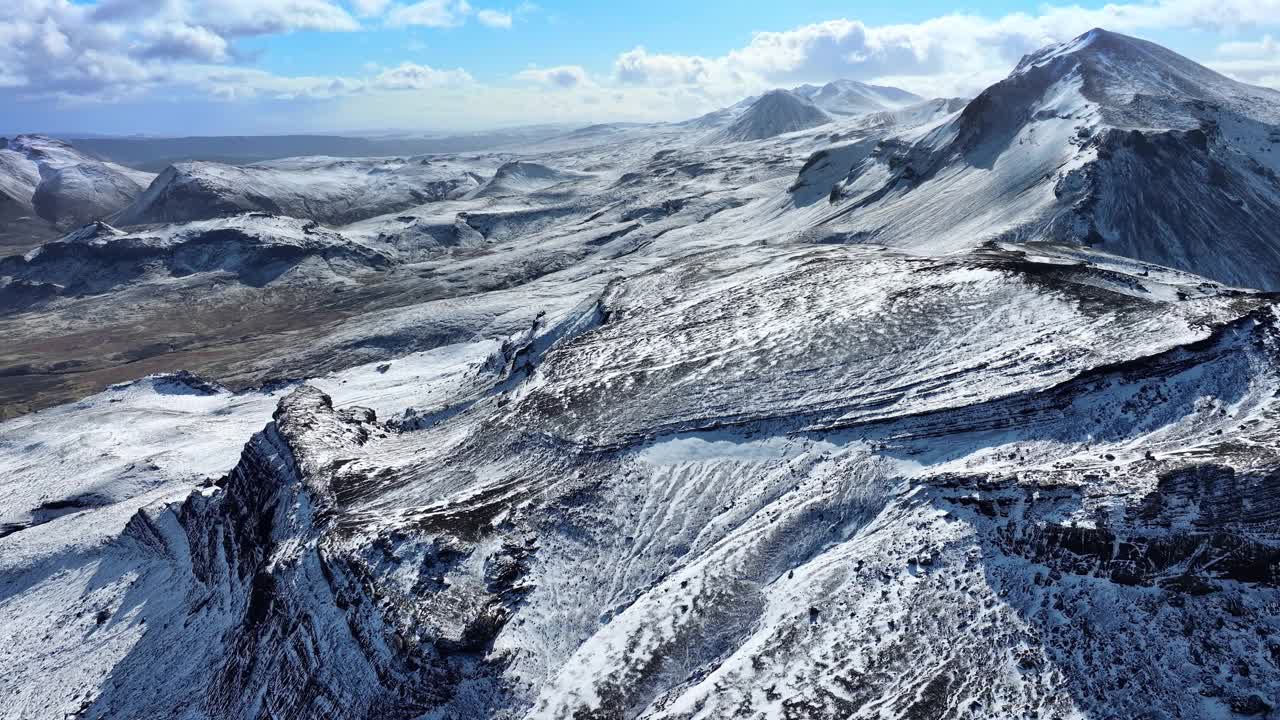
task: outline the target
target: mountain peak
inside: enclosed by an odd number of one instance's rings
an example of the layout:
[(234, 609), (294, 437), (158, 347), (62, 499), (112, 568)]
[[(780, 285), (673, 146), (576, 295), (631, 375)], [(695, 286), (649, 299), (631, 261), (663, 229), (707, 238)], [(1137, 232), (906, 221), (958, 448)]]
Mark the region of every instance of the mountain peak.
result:
[(801, 98), (790, 90), (779, 88), (764, 92), (759, 99), (752, 105), (758, 105), (764, 102), (786, 102), (790, 100), (797, 102), (804, 102)]
[(807, 85), (796, 88), (795, 93), (812, 102), (826, 112), (838, 115), (862, 115), (874, 112), (898, 109), (924, 100), (920, 97), (907, 91), (892, 87), (874, 85), (850, 79), (838, 79), (821, 86)]
[(1135, 40), (1135, 38), (1111, 31), (1101, 27), (1094, 27), (1076, 38), (1080, 40), (1090, 41), (1098, 39), (1114, 39)]
[(777, 89), (765, 93), (757, 100), (731, 124), (710, 138), (711, 142), (735, 142), (764, 139), (829, 123), (831, 118), (813, 103), (797, 94), (785, 89)]
[(1245, 115), (1269, 121), (1274, 120), (1280, 107), (1280, 93), (1238, 82), (1158, 44), (1101, 28), (1095, 28), (1068, 41), (1047, 47), (1026, 56), (1020, 61), (1008, 81), (1035, 75), (1034, 85), (1064, 81), (1079, 82), (1081, 96), (1114, 115), (1113, 121), (1120, 125), (1145, 126), (1149, 123), (1169, 124), (1172, 116), (1182, 117), (1187, 103), (1205, 102), (1222, 107), (1231, 107)]
[(1065, 42), (1049, 45), (1023, 57), (1014, 72), (1023, 72), (1059, 58), (1069, 57), (1084, 58), (1117, 53), (1128, 50), (1131, 57), (1151, 53), (1153, 50), (1160, 54), (1185, 59), (1155, 44), (1133, 37), (1099, 28), (1094, 28)]

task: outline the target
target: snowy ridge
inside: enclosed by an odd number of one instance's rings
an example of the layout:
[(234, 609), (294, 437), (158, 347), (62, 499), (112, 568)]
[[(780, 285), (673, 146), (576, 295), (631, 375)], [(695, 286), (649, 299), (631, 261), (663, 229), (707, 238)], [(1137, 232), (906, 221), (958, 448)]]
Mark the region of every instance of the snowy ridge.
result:
[[(892, 112), (928, 101), (912, 93), (893, 87), (871, 85), (852, 80), (842, 79), (822, 85), (802, 85), (785, 91), (809, 102), (833, 117), (858, 117), (877, 113)], [(704, 129), (722, 128), (737, 119), (764, 96), (758, 95), (748, 97), (730, 106), (678, 124), (677, 126), (694, 129)]]
[(0, 274), (9, 282), (48, 288), (52, 297), (103, 293), (154, 275), (178, 277), (210, 273), (226, 273), (251, 286), (261, 286), (274, 282), (312, 258), (330, 271), (349, 272), (387, 265), (389, 259), (372, 248), (366, 247), (311, 222), (263, 214), (251, 215), (159, 227), (127, 234), (104, 223), (90, 224), (56, 241), (46, 243), (26, 255), (0, 259)]
[(135, 202), (110, 219), (115, 224), (124, 225), (201, 220), (248, 211), (263, 211), (331, 224), (344, 224), (405, 209), (423, 203), (459, 197), (476, 188), (477, 182), (471, 171), (485, 166), (422, 158), (365, 159), (298, 158), (239, 167), (206, 162), (183, 163), (167, 168)]
[(862, 115), (874, 112), (896, 110), (922, 102), (924, 99), (912, 93), (893, 87), (871, 85), (852, 80), (842, 79), (820, 86), (807, 85), (796, 88), (793, 92), (809, 100), (824, 111), (834, 115)]
[(1279, 141), (1280, 93), (1239, 84), (1152, 44), (1105, 31), (1094, 31), (1071, 42), (1027, 57), (1009, 78), (985, 90), (949, 123), (890, 136), (831, 188), (832, 209), (818, 222), (878, 242), (920, 251), (947, 252), (996, 239), (1084, 243), (1115, 254), (1178, 268), (1230, 284), (1271, 289), (1280, 286), (1275, 270), (1278, 251), (1271, 229), (1280, 218), (1280, 161), (1271, 150)]
[[(424, 424), (389, 426), (308, 388), (289, 394), (228, 477), (180, 504), (146, 510), (102, 550), (115, 566), (149, 568), (132, 592), (174, 599), (133, 606), (112, 593), (133, 575), (101, 580), (91, 597), (107, 618), (64, 625), (51, 657), (82, 651), (97, 627), (148, 627), (116, 650), (96, 649), (105, 676), (57, 683), (88, 717), (154, 712), (224, 717), (312, 717), (516, 716), (761, 717), (786, 709), (819, 718), (948, 711), (964, 715), (1098, 711), (1093, 687), (1105, 687), (1105, 707), (1128, 713), (1153, 706), (1177, 718), (1264, 706), (1280, 678), (1263, 660), (1227, 683), (1199, 674), (1197, 664), (1229, 663), (1240, 644), (1266, 654), (1255, 624), (1277, 622), (1264, 610), (1280, 579), (1275, 531), (1280, 501), (1255, 507), (1229, 532), (1173, 520), (1189, 513), (1235, 513), (1244, 492), (1278, 464), (1264, 440), (1275, 432), (1277, 319), (1267, 297), (1200, 289), (1175, 274), (1134, 274), (1000, 251), (947, 260), (909, 258), (843, 246), (722, 252), (617, 284), (596, 302), (533, 326), (544, 342), (515, 338), (494, 356), (480, 388), (454, 390), (461, 406)], [(867, 350), (830, 367), (855, 383), (833, 386), (817, 350), (862, 332)], [(39, 564), (40, 525), (0, 539), (11, 562)], [(1141, 686), (1116, 684), (1111, 658), (1119, 651), (1150, 680)], [(39, 581), (4, 603), (10, 615), (37, 611), (44, 586)], [(954, 315), (903, 315), (926, 295)], [(887, 403), (876, 370), (903, 383), (904, 394)], [(860, 324), (873, 315), (847, 300), (854, 291), (892, 325)], [(1178, 629), (1188, 621), (1215, 640), (1191, 646)], [(1032, 332), (993, 308), (1064, 330)], [(1108, 550), (1119, 536), (1144, 538), (1116, 556)], [(1221, 450), (1223, 430), (1254, 441)], [(163, 679), (144, 671), (158, 657), (168, 658)], [(10, 637), (21, 658), (34, 634)], [(1180, 605), (1148, 599), (1153, 592), (1177, 595)], [(625, 418), (597, 414), (621, 402)], [(95, 511), (61, 519), (88, 523)], [(4, 577), (29, 577), (10, 564)], [(674, 285), (683, 301), (667, 306)]]
[(513, 161), (504, 164), (497, 169), (492, 177), (472, 193), (472, 197), (498, 197), (508, 195), (523, 195), (547, 189), (562, 183), (570, 183), (591, 177), (584, 173), (562, 170), (538, 163), (523, 161)]

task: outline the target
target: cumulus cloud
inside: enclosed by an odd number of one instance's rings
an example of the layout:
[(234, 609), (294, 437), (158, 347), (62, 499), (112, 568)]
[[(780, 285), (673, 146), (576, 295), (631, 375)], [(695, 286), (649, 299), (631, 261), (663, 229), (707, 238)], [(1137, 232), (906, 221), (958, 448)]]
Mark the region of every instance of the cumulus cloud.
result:
[(1280, 55), (1280, 44), (1270, 34), (1266, 34), (1258, 41), (1240, 41), (1224, 43), (1218, 46), (1217, 51), (1219, 55), (1230, 57), (1259, 58), (1268, 58)]
[(405, 62), (395, 68), (384, 70), (375, 77), (372, 82), (373, 87), (386, 90), (418, 90), (443, 86), (467, 84), (473, 82), (472, 75), (461, 69), (439, 70), (426, 66)]
[(325, 100), (382, 93), (402, 93), (446, 88), (461, 89), (473, 87), (474, 78), (462, 69), (444, 70), (406, 62), (392, 68), (368, 67), (369, 75), (363, 78), (322, 76), (283, 77), (252, 68), (203, 66), (192, 69), (190, 80), (205, 90), (211, 97), (226, 101), (261, 99), (281, 101)]
[[(111, 23), (138, 19), (175, 21), (182, 20), (223, 35), (239, 36), (274, 34), (300, 30), (329, 31), (349, 31), (358, 29), (359, 25), (347, 11), (330, 0), (104, 0), (91, 7), (92, 20)], [(35, 4), (57, 7), (57, 0), (36, 0)]]
[(467, 0), (422, 0), (409, 5), (397, 5), (388, 12), (387, 20), (390, 25), (398, 27), (411, 26), (434, 27), (440, 28), (460, 26), (473, 11)]
[[(222, 100), (324, 100), (370, 93), (416, 91), (473, 84), (473, 78), (462, 69), (445, 70), (409, 63), (390, 68), (366, 68), (366, 75), (282, 76), (245, 65), (235, 43), (240, 38), (299, 30), (347, 31), (359, 27), (348, 11), (327, 0), (103, 0), (95, 4), (74, 4), (59, 0), (22, 0), (0, 19), (0, 102), (54, 101), (61, 103), (114, 102), (146, 96)], [(351, 1), (352, 12), (377, 12), (379, 4), (376, 0)], [(470, 7), (461, 0), (441, 3), (447, 12), (470, 13)]]
[(479, 10), (475, 18), (482, 24), (490, 27), (508, 29), (512, 27), (513, 19), (511, 14), (489, 9)]
[(252, 68), (205, 66), (189, 68), (187, 80), (198, 87), (210, 97), (221, 101), (272, 100), (283, 101), (326, 100), (363, 93), (368, 88), (364, 81), (340, 77), (306, 76), (284, 77)]
[(75, 94), (109, 89), (116, 85), (146, 81), (149, 72), (122, 47), (119, 35), (109, 27), (93, 21), (88, 8), (54, 1), (31, 0), (18, 5), (0, 17), (0, 65), (10, 87), (19, 87), (32, 93)]
[(301, 30), (349, 31), (359, 26), (346, 10), (327, 0), (105, 0), (95, 4), (74, 4), (60, 0), (19, 0), (0, 15), (0, 73), (7, 87), (20, 89), (25, 97), (108, 99), (135, 95), (159, 84), (183, 83), (186, 64), (226, 64), (236, 60), (235, 41), (244, 37)]
[(643, 46), (617, 56), (613, 73), (619, 83), (660, 87), (698, 86), (708, 90), (729, 85), (765, 86), (842, 77), (905, 84), (929, 94), (969, 94), (1000, 78), (1024, 55), (1049, 43), (1063, 41), (1099, 25), (1121, 32), (1181, 28), (1237, 28), (1274, 24), (1280, 16), (1280, 0), (1162, 0), (1124, 4), (1109, 4), (1093, 10), (1074, 6), (1044, 6), (1038, 14), (1015, 13), (997, 19), (956, 13), (915, 23), (877, 26), (843, 18), (785, 30), (756, 33), (747, 45), (718, 57), (649, 53)]
[(198, 23), (218, 32), (234, 35), (274, 34), (299, 30), (328, 31), (350, 31), (359, 29), (359, 25), (345, 10), (326, 0), (201, 0), (191, 6), (199, 9), (194, 18)]
[[(585, 69), (575, 64), (523, 70), (499, 87), (484, 87), (461, 68), (449, 70), (410, 63), (352, 69), (339, 75), (282, 77), (250, 66), (242, 48), (247, 38), (300, 31), (342, 32), (375, 27), (451, 28), (471, 22), (508, 29), (541, 9), (529, 2), (476, 7), (464, 0), (11, 0), (0, 14), (0, 104), (26, 101), (105, 102), (131, 98), (322, 101), (345, 108), (367, 128), (403, 109), (400, 126), (447, 111), (480, 122), (538, 122), (550, 120), (672, 120), (719, 108), (767, 88), (845, 77), (898, 86), (929, 96), (972, 94), (1005, 75), (1021, 56), (1051, 42), (1065, 40), (1095, 26), (1139, 34), (1170, 28), (1222, 30), (1233, 36), (1200, 61), (1246, 82), (1280, 85), (1280, 47), (1264, 30), (1280, 26), (1280, 0), (1129, 0), (1093, 8), (1053, 4), (1001, 17), (952, 14), (912, 23), (881, 26), (844, 18), (756, 34), (732, 51), (714, 55), (667, 54), (649, 44), (620, 52), (611, 67)], [(498, 0), (474, 0), (484, 6)]]
[(149, 59), (192, 60), (214, 63), (227, 62), (231, 57), (230, 44), (226, 38), (203, 27), (180, 24), (173, 25), (153, 24), (144, 28), (137, 43), (132, 48), (134, 54)]
[(558, 89), (568, 89), (586, 86), (589, 82), (586, 71), (582, 67), (576, 66), (561, 66), (543, 69), (533, 68), (522, 71), (516, 75), (517, 80), (535, 83)]
[(1224, 43), (1218, 46), (1217, 51), (1219, 58), (1209, 62), (1210, 67), (1235, 79), (1252, 84), (1280, 88), (1280, 43), (1272, 35), (1268, 34), (1255, 41), (1243, 41)]
[(614, 72), (619, 81), (629, 84), (664, 86), (697, 84), (709, 81), (712, 75), (719, 71), (723, 64), (715, 60), (694, 56), (666, 54), (650, 54), (644, 47), (640, 46), (619, 56), (614, 63)]

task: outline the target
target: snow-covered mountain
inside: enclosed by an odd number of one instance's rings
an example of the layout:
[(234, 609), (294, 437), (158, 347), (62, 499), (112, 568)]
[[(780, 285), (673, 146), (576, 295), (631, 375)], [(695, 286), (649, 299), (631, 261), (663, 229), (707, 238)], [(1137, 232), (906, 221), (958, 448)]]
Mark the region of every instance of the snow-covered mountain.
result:
[(459, 197), (479, 186), (475, 171), (486, 167), (453, 161), (424, 158), (340, 159), (317, 157), (280, 160), (245, 166), (233, 166), (207, 162), (181, 163), (167, 168), (137, 200), (110, 219), (113, 224), (124, 225), (202, 220), (248, 211), (262, 211), (333, 224), (343, 224), (412, 207), (427, 202)]
[(936, 98), (918, 102), (893, 110), (880, 111), (864, 114), (858, 121), (863, 127), (890, 126), (913, 127), (928, 124), (962, 110), (970, 101), (965, 98)]
[[(67, 143), (40, 135), (21, 135), (11, 139), (0, 138), (0, 236), (29, 234), (41, 240), (52, 233), (104, 218), (126, 206), (152, 181), (153, 175), (100, 160), (77, 150)], [(19, 237), (10, 237), (2, 245), (24, 248)]]
[(872, 85), (845, 79), (840, 79), (821, 86), (809, 85), (800, 86), (793, 91), (798, 95), (807, 99), (826, 112), (833, 115), (863, 115), (874, 112), (895, 110), (919, 103), (926, 99), (907, 91), (892, 87)]
[(813, 103), (792, 92), (785, 90), (775, 90), (764, 94), (747, 107), (723, 128), (709, 135), (706, 142), (715, 143), (741, 142), (766, 139), (783, 134), (808, 129), (831, 122), (831, 118)]
[(1072, 41), (1026, 57), (1008, 78), (985, 90), (954, 119), (887, 138), (831, 189), (832, 205), (820, 222), (886, 245), (936, 252), (972, 246), (989, 239), (1083, 243), (1117, 254), (1179, 268), (1231, 284), (1272, 289), (1280, 287), (1280, 248), (1274, 230), (1280, 220), (1280, 92), (1238, 83), (1149, 42), (1096, 29)]
[[(787, 710), (805, 717), (1080, 715), (1242, 716), (1267, 712), (1280, 681), (1270, 657), (1277, 575), (1275, 467), (1276, 318), (1268, 298), (1210, 291), (1156, 268), (1088, 267), (1014, 251), (926, 261), (849, 246), (723, 250), (620, 281), (592, 302), (543, 316), (504, 343), (467, 344), (327, 378), (321, 385), (238, 395), (189, 379), (153, 379), (5, 426), (6, 493), (11, 534), (0, 540), (6, 709), (13, 718), (37, 709), (85, 716), (273, 717), (762, 717)], [(100, 452), (89, 442), (128, 448), (140, 462), (100, 476), (65, 476), (42, 495), (29, 490), (46, 473)], [(151, 420), (163, 407), (184, 433), (179, 457), (174, 431), (148, 422), (115, 436), (89, 434), (113, 417)], [(221, 434), (263, 416), (278, 397), (279, 409), (236, 459)], [(374, 384), (395, 371), (422, 403), (407, 413)], [(36, 436), (41, 454), (26, 462), (15, 450)], [(384, 406), (385, 415), (351, 405), (360, 397)]]
[[(872, 85), (842, 78), (823, 85), (802, 85), (786, 91), (812, 104), (829, 115), (838, 118), (864, 116), (870, 114), (896, 111), (926, 102), (925, 99), (907, 91), (892, 87)], [(748, 97), (732, 105), (679, 124), (680, 126), (698, 129), (721, 129), (736, 120), (765, 95), (758, 95)]]
[[(759, 99), (711, 123), (591, 126), (504, 154), (359, 161), (344, 171), (314, 157), (253, 167), (195, 194), (205, 210), (229, 198), (225, 216), (132, 226), (90, 223), (0, 267), (0, 496), (0, 717), (400, 720), (1044, 718), (1271, 718), (1280, 706), (1280, 311), (1268, 260), (1280, 239), (1262, 230), (1271, 207), (1275, 93), (1234, 83), (1149, 43), (1098, 31), (1032, 55), (974, 101), (937, 99), (852, 115), (825, 112), (794, 92)], [(412, 199), (443, 176), (468, 189)], [(709, 144), (707, 138), (751, 117), (743, 138)], [(368, 216), (380, 187), (397, 203)], [(311, 217), (328, 201), (348, 216)]]
[(20, 290), (24, 295), (45, 300), (55, 297), (98, 294), (154, 276), (178, 278), (207, 273), (226, 274), (247, 285), (263, 287), (311, 260), (328, 270), (341, 269), (347, 272), (387, 266), (389, 259), (374, 249), (350, 240), (311, 221), (261, 214), (194, 222), (128, 233), (101, 222), (84, 227), (56, 241), (47, 242), (26, 255), (0, 259), (0, 297)]
[(493, 175), (474, 191), (474, 197), (497, 197), (505, 195), (523, 195), (544, 190), (565, 183), (571, 183), (591, 177), (583, 173), (562, 170), (538, 163), (518, 160), (505, 163), (496, 170)]

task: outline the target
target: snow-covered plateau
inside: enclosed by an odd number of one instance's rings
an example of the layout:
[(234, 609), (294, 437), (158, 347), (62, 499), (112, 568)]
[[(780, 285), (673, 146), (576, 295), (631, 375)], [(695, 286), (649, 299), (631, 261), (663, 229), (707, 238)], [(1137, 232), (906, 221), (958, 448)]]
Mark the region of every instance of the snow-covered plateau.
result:
[[(308, 157), (237, 167), (204, 162), (175, 165), (122, 201), (116, 183), (84, 202), (83, 223), (0, 264), (0, 521), (0, 719), (391, 720), (1058, 718), (1065, 720), (1280, 718), (1280, 295), (1280, 92), (1239, 84), (1150, 43), (1099, 30), (1026, 57), (1008, 77), (969, 102), (847, 82), (775, 91), (686, 123), (593, 125), (521, 147), (456, 155), (356, 160)], [(27, 135), (0, 151), (0, 189), (37, 192), (14, 144), (74, 150)]]

